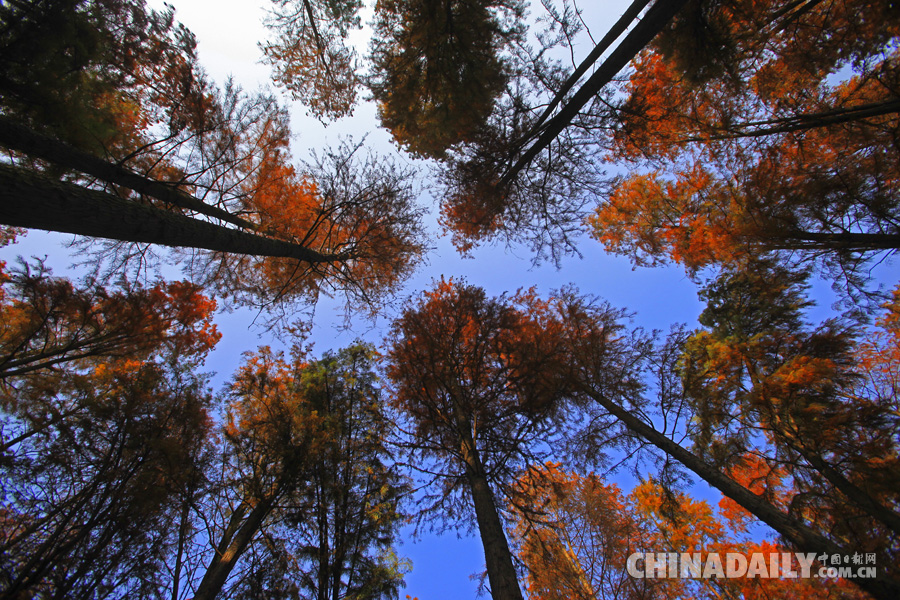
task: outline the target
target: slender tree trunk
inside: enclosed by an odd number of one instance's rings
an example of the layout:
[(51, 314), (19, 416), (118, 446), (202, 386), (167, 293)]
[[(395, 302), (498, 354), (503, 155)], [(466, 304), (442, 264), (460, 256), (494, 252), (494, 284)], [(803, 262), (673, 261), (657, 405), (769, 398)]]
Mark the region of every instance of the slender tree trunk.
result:
[(515, 180), (519, 173), (567, 127), (582, 108), (596, 96), (612, 79), (623, 68), (657, 35), (678, 12), (687, 0), (658, 0), (586, 82), (547, 124), (538, 140), (522, 154), (516, 162), (503, 176), (501, 185), (509, 185)]
[(845, 477), (842, 473), (833, 467), (818, 454), (809, 450), (797, 440), (792, 440), (790, 445), (819, 473), (842, 493), (857, 507), (883, 523), (896, 533), (900, 533), (900, 515), (885, 506)]
[(491, 595), (494, 600), (523, 600), (507, 540), (483, 466), (471, 432), (471, 425), (466, 417), (456, 414), (457, 426), (459, 430), (461, 451), (466, 465), (466, 471), (484, 551), (487, 571), (491, 589)]
[(773, 249), (798, 250), (836, 250), (865, 252), (900, 249), (900, 233), (857, 233), (853, 232), (825, 233), (799, 231), (781, 234), (761, 232), (759, 236), (766, 247)]
[(774, 121), (748, 122), (732, 126), (728, 132), (719, 134), (713, 134), (706, 136), (700, 135), (679, 140), (679, 143), (702, 142), (759, 137), (818, 128), (900, 112), (900, 100), (892, 99), (882, 102), (872, 103), (849, 108), (838, 108), (817, 113), (801, 114)]
[(172, 588), (171, 600), (179, 600), (181, 572), (186, 541), (188, 524), (188, 520), (190, 509), (190, 500), (193, 493), (194, 492), (190, 491), (183, 500), (184, 502), (181, 513), (178, 534), (178, 540), (176, 552), (176, 560), (174, 568)]
[(566, 95), (579, 80), (621, 34), (625, 32), (630, 24), (637, 18), (642, 10), (649, 4), (651, 0), (635, 0), (626, 11), (567, 79), (556, 93), (528, 134), (523, 137), (522, 144), (528, 143), (562, 101)]
[[(677, 460), (727, 497), (733, 500), (780, 534), (799, 551), (820, 554), (853, 554), (855, 550), (845, 548), (816, 532), (803, 523), (760, 498), (699, 457), (682, 447), (604, 395), (586, 386), (584, 393), (617, 418), (631, 431)], [(894, 600), (900, 597), (900, 584), (891, 577), (887, 576), (882, 568), (875, 579), (850, 579), (853, 583), (876, 598)]]
[(310, 263), (332, 262), (351, 258), (343, 255), (324, 255), (303, 246), (228, 228), (115, 197), (110, 194), (51, 179), (25, 169), (8, 165), (0, 165), (0, 223), (15, 226), (117, 240), (126, 242), (147, 243), (175, 247), (188, 247), (240, 254), (291, 258)]

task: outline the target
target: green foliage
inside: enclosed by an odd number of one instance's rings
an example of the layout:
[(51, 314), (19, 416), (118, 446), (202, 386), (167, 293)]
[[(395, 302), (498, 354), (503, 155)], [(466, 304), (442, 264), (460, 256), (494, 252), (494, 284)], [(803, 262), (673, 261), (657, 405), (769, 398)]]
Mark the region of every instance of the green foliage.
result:
[(265, 349), (250, 358), (235, 380), (233, 414), (227, 435), (236, 443), (235, 466), (242, 475), (236, 483), (245, 490), (271, 490), (278, 484), (277, 500), (250, 550), (242, 563), (254, 576), (234, 589), (237, 594), (253, 598), (255, 586), (292, 587), (319, 598), (396, 598), (405, 573), (392, 548), (404, 516), (398, 505), (406, 487), (391, 465), (387, 443), (392, 427), (383, 411), (374, 367), (378, 355), (371, 346), (357, 344), (306, 363), (297, 352), (289, 363)]
[[(170, 7), (160, 12), (147, 9), (143, 0), (29, 0), (2, 4), (0, 9), (0, 104), (4, 113), (14, 114), (37, 129), (49, 132), (76, 146), (95, 151), (132, 145), (142, 126), (160, 121), (176, 130), (203, 117), (204, 84), (195, 63), (195, 39), (189, 31), (174, 22), (174, 10)], [(151, 115), (139, 114), (152, 106)]]

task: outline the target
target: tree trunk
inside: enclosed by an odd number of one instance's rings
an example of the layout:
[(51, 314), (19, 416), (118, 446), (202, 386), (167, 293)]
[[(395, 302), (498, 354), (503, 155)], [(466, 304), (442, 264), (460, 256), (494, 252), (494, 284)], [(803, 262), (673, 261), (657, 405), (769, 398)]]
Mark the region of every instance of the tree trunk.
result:
[(324, 255), (303, 246), (228, 228), (119, 198), (107, 193), (89, 189), (73, 184), (53, 180), (25, 169), (8, 165), (0, 165), (0, 224), (117, 240), (126, 242), (147, 243), (175, 247), (187, 247), (239, 254), (291, 258), (310, 263), (332, 262), (352, 258), (348, 255)]
[(221, 592), (230, 574), (238, 560), (261, 527), (263, 521), (272, 508), (277, 492), (273, 491), (264, 498), (260, 499), (247, 515), (247, 510), (250, 505), (245, 501), (231, 514), (228, 526), (224, 532), (209, 566), (200, 583), (194, 596), (193, 600), (214, 600)]
[(222, 220), (246, 229), (256, 229), (256, 225), (217, 207), (209, 205), (178, 189), (172, 184), (149, 179), (121, 166), (84, 152), (48, 136), (43, 135), (15, 122), (10, 117), (0, 116), (0, 146), (25, 153), (33, 157), (49, 161), (57, 165), (82, 172), (110, 183), (120, 185), (170, 204)]
[(789, 250), (825, 250), (867, 252), (900, 249), (900, 233), (862, 233), (850, 232), (828, 233), (798, 231), (781, 234), (761, 232), (759, 236), (766, 248)]
[(847, 108), (836, 108), (832, 110), (817, 113), (801, 114), (772, 121), (748, 122), (731, 126), (729, 132), (705, 136), (700, 135), (679, 140), (679, 143), (704, 142), (758, 137), (806, 130), (876, 117), (900, 112), (900, 100), (892, 99), (883, 102), (873, 103)]
[(649, 4), (651, 0), (635, 0), (601, 40), (562, 85), (529, 132), (523, 138), (521, 144), (528, 143), (562, 101), (566, 95), (578, 81), (601, 56), (618, 37), (627, 30), (628, 26), (637, 18), (642, 10)]
[[(631, 431), (677, 460), (727, 497), (733, 500), (780, 534), (799, 551), (820, 554), (853, 554), (855, 550), (845, 548), (816, 532), (797, 519), (785, 513), (751, 492), (705, 461), (676, 443), (602, 394), (588, 387), (584, 390), (586, 394), (623, 423)], [(900, 584), (885, 574), (883, 566), (875, 579), (851, 579), (850, 581), (874, 597), (889, 600), (900, 598)]]
[(510, 185), (522, 170), (564, 130), (583, 107), (601, 91), (612, 79), (620, 71), (660, 32), (685, 4), (687, 0), (658, 0), (586, 82), (547, 124), (538, 140), (529, 148), (503, 176), (501, 185)]
[(471, 432), (471, 425), (465, 417), (457, 415), (457, 425), (459, 430), (461, 451), (466, 465), (466, 472), (485, 555), (486, 566), (491, 589), (491, 595), (494, 600), (523, 600), (507, 540), (483, 466)]

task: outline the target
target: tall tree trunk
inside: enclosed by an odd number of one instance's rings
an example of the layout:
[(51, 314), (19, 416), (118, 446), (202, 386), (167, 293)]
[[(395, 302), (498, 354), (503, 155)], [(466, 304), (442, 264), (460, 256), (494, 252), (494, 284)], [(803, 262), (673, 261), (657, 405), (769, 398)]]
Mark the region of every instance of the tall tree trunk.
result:
[[(853, 554), (856, 550), (845, 548), (816, 532), (800, 521), (783, 512), (739, 484), (716, 468), (670, 439), (601, 393), (585, 386), (583, 392), (624, 424), (631, 431), (677, 460), (727, 497), (733, 500), (780, 534), (799, 551), (820, 554)], [(889, 600), (900, 598), (900, 585), (881, 568), (875, 579), (851, 579), (850, 581), (874, 597)]]
[(870, 233), (840, 232), (836, 233), (799, 231), (783, 233), (763, 231), (759, 233), (763, 245), (770, 249), (799, 250), (826, 250), (867, 252), (900, 249), (900, 233)]
[(120, 185), (170, 204), (225, 221), (243, 228), (254, 230), (256, 225), (217, 207), (209, 205), (178, 189), (172, 184), (149, 179), (121, 166), (92, 155), (53, 138), (36, 132), (14, 121), (9, 117), (0, 115), (0, 145), (10, 149), (23, 152), (33, 157), (43, 159), (69, 169), (73, 169), (98, 178), (109, 183)]
[(179, 600), (180, 588), (180, 582), (185, 548), (187, 540), (188, 519), (191, 505), (191, 498), (193, 494), (193, 490), (191, 488), (183, 499), (183, 504), (180, 519), (178, 533), (178, 539), (176, 553), (176, 561), (174, 566), (172, 588), (171, 600)]
[(115, 197), (110, 194), (51, 179), (25, 169), (8, 165), (0, 165), (0, 224), (117, 240), (126, 242), (147, 243), (176, 247), (188, 247), (240, 254), (291, 258), (310, 263), (334, 262), (351, 258), (350, 254), (325, 255), (303, 246), (228, 228)]
[(221, 592), (230, 574), (238, 560), (261, 527), (263, 521), (271, 510), (278, 492), (274, 490), (258, 501), (247, 513), (250, 506), (246, 500), (233, 512), (212, 559), (195, 593), (193, 600), (214, 600)]
[(467, 418), (457, 413), (457, 426), (459, 430), (461, 452), (466, 465), (466, 472), (475, 510), (477, 522), (484, 550), (486, 566), (491, 589), (491, 595), (494, 600), (523, 600), (508, 543), (482, 463), (472, 435), (471, 426)]
[(509, 185), (514, 181), (520, 172), (566, 128), (582, 108), (602, 90), (612, 79), (623, 68), (660, 32), (685, 4), (687, 0), (658, 0), (586, 82), (559, 111), (554, 117), (547, 121), (543, 131), (538, 140), (521, 155), (516, 162), (503, 176), (501, 185)]
[(532, 140), (535, 135), (572, 88), (578, 81), (601, 56), (618, 37), (627, 30), (628, 26), (637, 18), (642, 10), (649, 4), (651, 0), (634, 0), (625, 12), (607, 33), (562, 85), (528, 133), (524, 135), (519, 144), (523, 145)]
[(777, 120), (739, 123), (731, 126), (727, 132), (716, 134), (694, 136), (680, 140), (679, 143), (702, 142), (758, 137), (805, 130), (817, 128), (876, 117), (900, 112), (900, 99), (890, 99), (882, 102), (872, 103), (846, 108), (842, 107), (816, 113), (799, 114)]

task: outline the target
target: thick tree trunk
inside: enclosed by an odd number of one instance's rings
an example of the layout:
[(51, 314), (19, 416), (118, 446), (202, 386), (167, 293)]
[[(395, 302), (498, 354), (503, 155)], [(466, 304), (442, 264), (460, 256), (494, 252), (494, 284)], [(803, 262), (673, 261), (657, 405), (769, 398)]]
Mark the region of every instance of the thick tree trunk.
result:
[(466, 465), (466, 472), (475, 510), (477, 522), (484, 550), (486, 565), (493, 600), (523, 600), (513, 562), (512, 556), (493, 496), (471, 432), (469, 420), (457, 415), (457, 425), (459, 429), (461, 452)]
[(149, 179), (116, 164), (111, 163), (52, 138), (38, 133), (15, 122), (10, 117), (0, 116), (0, 146), (25, 153), (32, 157), (46, 160), (60, 166), (79, 171), (113, 184), (120, 185), (170, 204), (213, 217), (246, 229), (256, 230), (256, 225), (216, 207), (209, 205), (167, 183)]
[[(624, 424), (631, 431), (677, 460), (727, 497), (733, 500), (780, 534), (800, 552), (813, 552), (817, 554), (853, 554), (856, 550), (845, 548), (814, 531), (800, 521), (783, 512), (734, 481), (716, 468), (676, 443), (619, 405), (592, 389), (586, 388), (585, 393)], [(900, 597), (900, 584), (885, 574), (883, 566), (878, 572), (878, 577), (873, 579), (850, 579), (853, 583), (876, 598), (894, 600)]]
[(0, 165), (0, 224), (139, 243), (147, 243), (175, 247), (187, 247), (239, 254), (292, 258), (311, 263), (333, 262), (351, 258), (343, 255), (324, 255), (300, 245), (231, 229), (116, 197), (110, 194), (51, 179), (25, 169), (8, 165)]
[(201, 581), (194, 596), (193, 600), (214, 600), (221, 592), (230, 574), (238, 560), (261, 527), (263, 521), (271, 509), (276, 495), (275, 492), (257, 502), (247, 514), (250, 504), (243, 502), (231, 515), (228, 526), (223, 533), (210, 564)]

